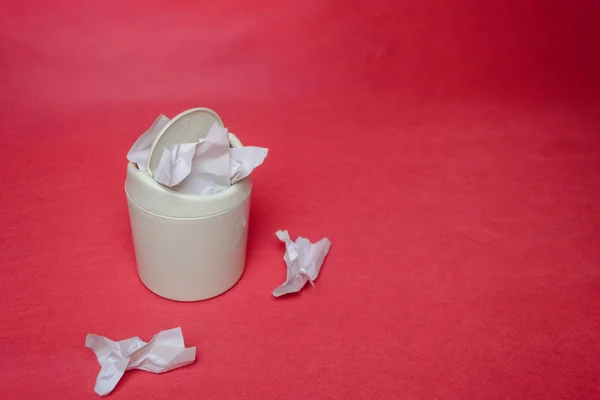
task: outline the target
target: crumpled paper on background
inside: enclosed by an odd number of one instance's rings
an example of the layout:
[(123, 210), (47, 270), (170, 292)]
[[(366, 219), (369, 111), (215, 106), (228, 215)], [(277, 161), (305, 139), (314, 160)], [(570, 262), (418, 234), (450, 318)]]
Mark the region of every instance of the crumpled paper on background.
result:
[(157, 334), (147, 343), (136, 337), (115, 342), (105, 337), (92, 334), (87, 334), (85, 347), (92, 349), (96, 355), (101, 366), (101, 369), (97, 378), (94, 390), (98, 395), (103, 396), (109, 394), (115, 387), (126, 371), (132, 369), (137, 369), (155, 373), (162, 373), (191, 364), (195, 361), (196, 347), (185, 348), (182, 330), (178, 328), (162, 331)]
[[(213, 124), (206, 137), (195, 143), (184, 143), (172, 145), (165, 148), (153, 177), (158, 182), (179, 192), (189, 194), (207, 194), (218, 193), (246, 177), (257, 167), (263, 163), (269, 149), (249, 146), (237, 148), (230, 148), (228, 133), (226, 128)], [(170, 120), (162, 114), (147, 132), (142, 135), (134, 144), (128, 154), (128, 160), (135, 163), (141, 171), (145, 171), (151, 146), (160, 131)]]
[(287, 266), (287, 274), (286, 281), (273, 291), (273, 296), (278, 297), (287, 294), (297, 292), (303, 288), (307, 281), (314, 286), (314, 281), (318, 275), (325, 258), (329, 251), (331, 244), (330, 239), (324, 238), (315, 243), (311, 243), (308, 239), (302, 237), (298, 237), (295, 242), (291, 240), (288, 232), (284, 230), (276, 233), (277, 237), (286, 244), (286, 249), (284, 259)]

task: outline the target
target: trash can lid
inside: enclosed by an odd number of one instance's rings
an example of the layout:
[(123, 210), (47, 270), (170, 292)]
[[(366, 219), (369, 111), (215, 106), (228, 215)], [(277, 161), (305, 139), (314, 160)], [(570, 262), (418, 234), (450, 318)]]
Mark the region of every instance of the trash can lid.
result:
[(200, 139), (205, 137), (213, 124), (223, 127), (223, 123), (220, 117), (213, 111), (207, 108), (194, 108), (181, 113), (169, 121), (158, 134), (151, 147), (148, 159), (147, 170), (152, 177), (157, 168), (164, 149), (169, 146), (174, 144), (198, 142)]

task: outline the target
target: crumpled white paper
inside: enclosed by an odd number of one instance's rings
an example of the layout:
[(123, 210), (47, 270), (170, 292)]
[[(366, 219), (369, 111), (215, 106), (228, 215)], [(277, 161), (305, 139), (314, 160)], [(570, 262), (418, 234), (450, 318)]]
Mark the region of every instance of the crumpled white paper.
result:
[[(166, 186), (172, 187), (179, 192), (191, 194), (207, 194), (219, 192), (230, 186), (230, 170), (229, 141), (226, 129), (215, 124), (210, 129), (205, 138), (196, 143), (188, 143), (173, 145), (165, 148), (155, 174), (155, 179)], [(176, 177), (172, 171), (179, 169), (176, 179), (161, 179), (162, 176)], [(187, 149), (180, 152), (179, 147)]]
[[(237, 148), (230, 148), (228, 133), (226, 128), (213, 124), (206, 137), (195, 143), (184, 143), (172, 145), (165, 148), (153, 177), (158, 182), (179, 192), (189, 194), (208, 194), (217, 193), (225, 189), (248, 176), (252, 171), (263, 163), (269, 149), (249, 146)], [(128, 160), (136, 164), (140, 170), (145, 171), (151, 145), (162, 128), (168, 123), (169, 119), (161, 115), (147, 132), (142, 135), (134, 144), (128, 154)]]
[(231, 184), (234, 184), (250, 175), (253, 170), (262, 164), (268, 153), (268, 149), (259, 147), (247, 146), (237, 148), (231, 148), (229, 152), (230, 156), (230, 170)]
[(162, 331), (157, 334), (147, 343), (136, 337), (115, 342), (105, 337), (92, 334), (87, 334), (85, 347), (92, 349), (97, 357), (101, 367), (94, 389), (96, 393), (101, 396), (107, 395), (114, 389), (126, 370), (137, 369), (155, 373), (162, 373), (191, 364), (195, 361), (196, 347), (185, 348), (182, 330), (178, 328)]
[(311, 243), (308, 239), (302, 237), (298, 237), (295, 242), (291, 240), (288, 232), (284, 230), (276, 233), (277, 237), (286, 244), (286, 251), (284, 256), (284, 260), (287, 266), (287, 274), (286, 281), (273, 291), (273, 296), (278, 297), (287, 294), (297, 292), (303, 288), (307, 281), (314, 286), (314, 281), (318, 275), (325, 258), (329, 251), (331, 244), (330, 239), (324, 238), (315, 243)]

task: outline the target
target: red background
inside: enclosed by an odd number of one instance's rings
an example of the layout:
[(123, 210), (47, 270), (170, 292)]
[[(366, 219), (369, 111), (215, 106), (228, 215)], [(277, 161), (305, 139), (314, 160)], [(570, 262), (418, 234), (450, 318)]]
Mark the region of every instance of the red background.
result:
[[(135, 370), (127, 373), (110, 398), (203, 399), (591, 399), (600, 397), (600, 112), (599, 1), (477, 0), (265, 1), (4, 1), (0, 15), (0, 134), (1, 162), (0, 389), (3, 399), (94, 399), (93, 386), (99, 367), (93, 353), (83, 346), (87, 332), (120, 339), (138, 335), (147, 340), (160, 330), (181, 326), (187, 343), (198, 348), (197, 363), (161, 376)], [(144, 288), (136, 274), (123, 187), (127, 149), (161, 112), (170, 117), (195, 105), (213, 108), (245, 143), (271, 148), (266, 163), (255, 172), (247, 268), (241, 281), (222, 297), (187, 305), (161, 299)], [(278, 300), (269, 293), (284, 280), (283, 246), (273, 234), (280, 228), (316, 240), (327, 235), (334, 244), (315, 287)]]

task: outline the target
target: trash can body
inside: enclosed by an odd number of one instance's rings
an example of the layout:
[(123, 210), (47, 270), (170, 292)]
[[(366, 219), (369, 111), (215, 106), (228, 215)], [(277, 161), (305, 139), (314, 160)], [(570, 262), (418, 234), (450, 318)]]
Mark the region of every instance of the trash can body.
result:
[[(221, 294), (231, 288), (240, 278), (244, 271), (252, 185), (249, 176), (221, 192), (207, 195), (192, 195), (179, 193), (156, 182), (146, 173), (139, 170), (134, 163), (128, 163), (125, 187), (138, 272), (145, 286), (158, 295), (168, 299), (180, 301), (195, 301), (207, 299)], [(232, 147), (242, 147), (241, 143), (234, 135), (229, 134)]]

